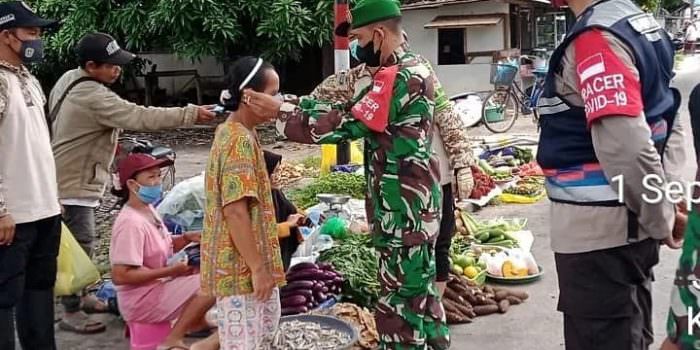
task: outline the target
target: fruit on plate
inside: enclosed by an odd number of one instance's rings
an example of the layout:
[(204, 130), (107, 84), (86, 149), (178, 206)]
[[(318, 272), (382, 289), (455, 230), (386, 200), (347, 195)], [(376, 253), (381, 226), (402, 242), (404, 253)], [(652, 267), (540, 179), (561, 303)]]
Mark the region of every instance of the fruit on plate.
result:
[(470, 279), (474, 279), (480, 272), (477, 266), (467, 266), (464, 270), (464, 276), (465, 276)]
[(520, 249), (510, 249), (492, 255), (490, 254), (484, 254), (482, 257), (486, 265), (487, 274), (497, 277), (511, 278), (518, 277), (525, 277), (539, 273), (539, 269), (534, 258), (530, 252), (525, 252)]
[(502, 276), (507, 278), (510, 277), (524, 277), (528, 276), (528, 269), (523, 266), (516, 266), (514, 262), (510, 260), (503, 261), (502, 270)]

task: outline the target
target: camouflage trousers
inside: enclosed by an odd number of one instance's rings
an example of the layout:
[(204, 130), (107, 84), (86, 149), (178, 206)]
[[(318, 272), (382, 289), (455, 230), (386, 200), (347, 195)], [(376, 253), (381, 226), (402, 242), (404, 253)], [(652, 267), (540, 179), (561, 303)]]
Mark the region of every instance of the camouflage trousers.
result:
[(700, 304), (697, 299), (700, 294), (700, 253), (700, 213), (694, 209), (689, 215), (688, 222), (684, 236), (682, 251), (671, 295), (671, 303), (669, 315), (667, 321), (667, 330), (668, 338), (677, 345), (681, 350), (700, 349), (700, 327), (696, 324), (692, 325), (692, 333), (688, 331), (689, 323), (688, 309), (692, 309), (691, 319), (695, 318), (700, 312)]
[(450, 342), (448, 329), (444, 310), (434, 283), (436, 273), (433, 243), (427, 243), (411, 247), (376, 247), (379, 260), (379, 279), (381, 286), (380, 296), (376, 309), (375, 318), (378, 332), (380, 336), (380, 349), (404, 350), (409, 349), (432, 349), (441, 350), (449, 348)]

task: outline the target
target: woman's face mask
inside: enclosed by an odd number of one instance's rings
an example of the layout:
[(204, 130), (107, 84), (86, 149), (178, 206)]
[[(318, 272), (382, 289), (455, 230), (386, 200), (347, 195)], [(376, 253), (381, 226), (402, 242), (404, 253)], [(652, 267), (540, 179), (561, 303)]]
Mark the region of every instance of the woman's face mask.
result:
[(141, 201), (146, 204), (154, 204), (158, 202), (162, 197), (162, 184), (158, 184), (149, 186), (147, 185), (138, 184), (139, 188), (136, 194)]

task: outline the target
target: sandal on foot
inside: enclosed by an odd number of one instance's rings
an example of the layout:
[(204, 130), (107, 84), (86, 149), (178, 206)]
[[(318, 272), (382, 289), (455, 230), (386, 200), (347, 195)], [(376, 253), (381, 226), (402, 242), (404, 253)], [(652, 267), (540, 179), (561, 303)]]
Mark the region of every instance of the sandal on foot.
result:
[(108, 304), (100, 300), (94, 295), (87, 295), (81, 299), (81, 310), (88, 314), (106, 313), (110, 313), (110, 308)]
[(74, 317), (72, 318), (68, 318), (64, 317), (59, 324), (59, 328), (65, 331), (71, 332), (79, 334), (94, 334), (104, 332), (106, 329), (106, 325), (98, 321), (91, 320), (88, 315), (84, 314), (84, 316), (78, 318)]

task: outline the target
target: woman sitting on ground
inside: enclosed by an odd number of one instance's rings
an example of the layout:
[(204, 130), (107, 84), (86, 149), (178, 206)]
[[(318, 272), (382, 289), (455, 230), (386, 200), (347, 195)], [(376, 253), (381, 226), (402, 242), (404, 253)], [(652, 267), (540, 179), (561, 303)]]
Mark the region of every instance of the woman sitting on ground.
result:
[(264, 157), (268, 174), (270, 178), (272, 189), (272, 197), (274, 204), (275, 214), (278, 225), (278, 233), (280, 244), (280, 248), (284, 269), (286, 272), (290, 265), (292, 256), (296, 251), (300, 243), (301, 237), (298, 227), (305, 216), (300, 214), (297, 209), (286, 197), (279, 187), (274, 175), (280, 164), (281, 164), (282, 156), (272, 152), (264, 151)]
[(214, 305), (215, 299), (200, 294), (200, 276), (198, 271), (184, 260), (176, 262), (168, 266), (167, 261), (171, 256), (191, 242), (200, 240), (200, 233), (189, 233), (172, 237), (165, 227), (162, 220), (152, 205), (161, 199), (161, 168), (173, 163), (168, 160), (159, 160), (145, 154), (132, 154), (119, 163), (118, 169), (120, 190), (114, 192), (126, 202), (114, 223), (110, 249), (110, 257), (113, 281), (116, 286), (120, 312), (127, 323), (159, 323), (177, 321), (169, 335), (158, 349), (189, 349), (183, 342), (187, 331), (195, 332), (210, 328), (205, 319), (206, 312)]

